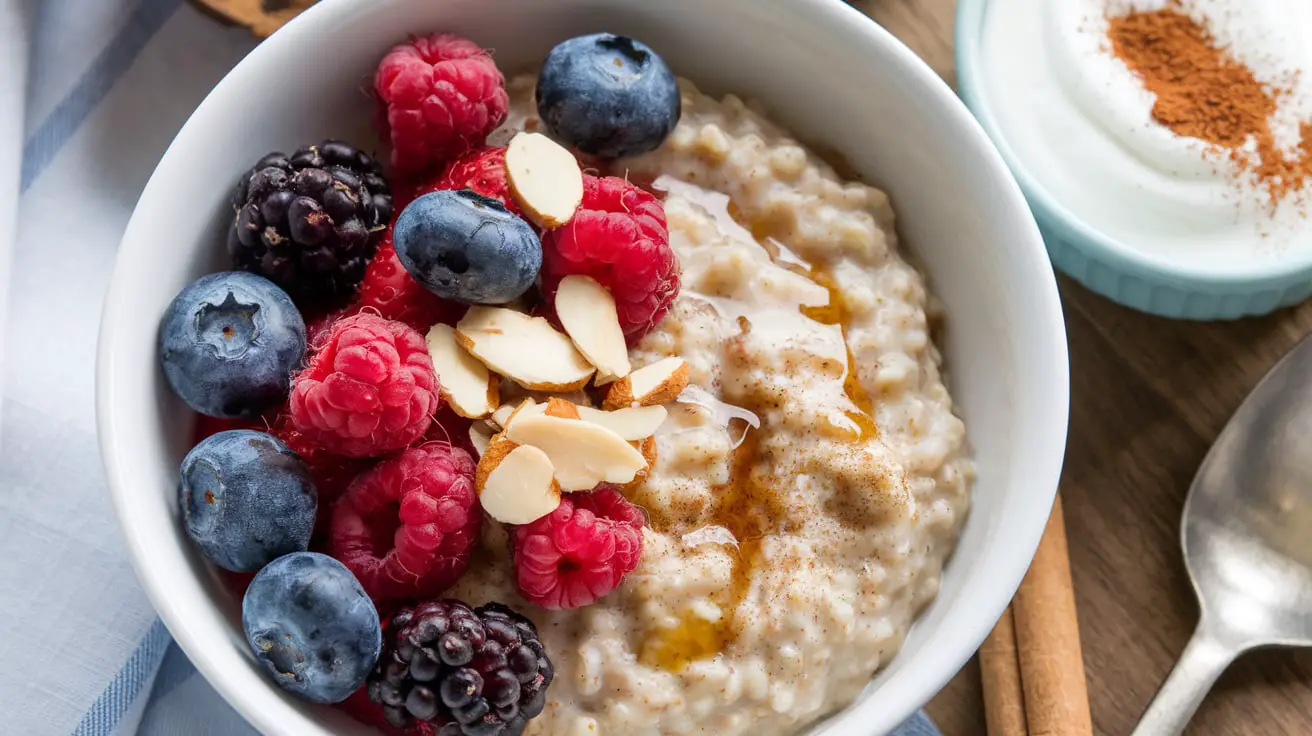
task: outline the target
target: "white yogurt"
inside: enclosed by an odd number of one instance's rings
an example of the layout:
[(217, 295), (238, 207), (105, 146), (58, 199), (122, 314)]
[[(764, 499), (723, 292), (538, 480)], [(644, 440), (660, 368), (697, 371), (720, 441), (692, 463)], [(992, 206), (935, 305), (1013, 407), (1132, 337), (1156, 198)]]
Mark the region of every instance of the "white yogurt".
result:
[[(1203, 141), (1180, 136), (1151, 118), (1155, 97), (1113, 52), (1107, 34), (1109, 17), (1164, 8), (1167, 0), (994, 0), (989, 3), (982, 36), (985, 93), (1006, 145), (1034, 179), (1075, 216), (1116, 240), (1155, 258), (1208, 271), (1234, 273), (1312, 249), (1312, 190), (1291, 194), (1275, 206), (1251, 172), (1238, 169), (1225, 152)], [(1299, 121), (1312, 120), (1312, 73), (1299, 75), (1294, 69), (1312, 70), (1312, 4), (1303, 0), (1185, 0), (1183, 9), (1265, 85), (1291, 91), (1279, 97), (1270, 123), (1278, 145), (1289, 150), (1299, 145)], [(1251, 138), (1246, 148), (1257, 150)]]

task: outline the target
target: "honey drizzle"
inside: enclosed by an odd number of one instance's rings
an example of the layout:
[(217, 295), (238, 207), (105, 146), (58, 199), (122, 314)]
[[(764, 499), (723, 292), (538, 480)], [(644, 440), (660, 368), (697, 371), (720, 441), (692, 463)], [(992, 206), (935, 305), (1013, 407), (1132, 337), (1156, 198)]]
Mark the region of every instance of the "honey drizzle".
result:
[(679, 672), (691, 663), (724, 652), (736, 637), (734, 622), (738, 608), (749, 596), (753, 569), (760, 563), (764, 538), (768, 531), (763, 522), (778, 511), (767, 507), (777, 506), (767, 486), (758, 486), (753, 468), (759, 460), (760, 430), (749, 431), (744, 441), (732, 454), (729, 482), (713, 487), (714, 504), (711, 523), (728, 528), (738, 542), (729, 585), (711, 596), (721, 611), (719, 620), (711, 621), (690, 612), (684, 613), (676, 628), (653, 631), (643, 645), (640, 660), (672, 672)]
[[(649, 631), (640, 653), (641, 662), (677, 673), (693, 662), (724, 652), (737, 638), (734, 625), (738, 610), (751, 594), (752, 572), (761, 563), (765, 542), (779, 527), (771, 520), (786, 518), (786, 509), (770, 484), (775, 474), (754, 470), (762, 457), (760, 445), (763, 433), (769, 431), (767, 419), (769, 406), (744, 406), (761, 417), (761, 429), (747, 431), (743, 442), (731, 454), (729, 480), (712, 488), (714, 503), (707, 523), (726, 527), (739, 542), (729, 585), (712, 596), (722, 612), (718, 621), (711, 621), (690, 612), (684, 614), (675, 628)], [(856, 409), (844, 413), (859, 428), (854, 441), (878, 436), (873, 400), (859, 383), (852, 351), (846, 339), (851, 317), (838, 284), (830, 272), (794, 258), (782, 257), (783, 247), (761, 222), (754, 225), (730, 199), (724, 209), (731, 220), (745, 228), (770, 255), (771, 261), (826, 288), (830, 296), (827, 306), (800, 307), (801, 313), (825, 325), (839, 325), (847, 354), (847, 366), (843, 388)], [(716, 203), (705, 199), (696, 201), (719, 220)], [(653, 189), (664, 195), (658, 183)], [(751, 329), (740, 322), (740, 329)]]
[(813, 307), (804, 306), (799, 309), (803, 314), (820, 323), (839, 326), (842, 333), (848, 366), (844, 378), (844, 391), (857, 410), (844, 413), (859, 429), (860, 435), (857, 439), (878, 437), (878, 429), (874, 419), (874, 402), (860, 382), (853, 353), (848, 340), (850, 317), (844, 297), (833, 276), (827, 271), (813, 268), (808, 275), (813, 281), (829, 290), (829, 303), (823, 306)]

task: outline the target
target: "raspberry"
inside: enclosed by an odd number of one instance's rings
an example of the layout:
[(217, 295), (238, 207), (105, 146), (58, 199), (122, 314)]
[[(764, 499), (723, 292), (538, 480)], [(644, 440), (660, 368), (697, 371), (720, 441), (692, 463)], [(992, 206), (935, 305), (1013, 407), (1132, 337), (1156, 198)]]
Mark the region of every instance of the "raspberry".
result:
[(354, 573), (371, 597), (378, 601), (434, 596), (454, 584), (467, 567), (480, 530), (482, 518), (474, 488), (475, 463), (469, 454), (448, 444), (435, 442), (408, 449), (378, 464), (374, 469), (358, 477), (334, 507), (330, 536), (332, 554)]
[(308, 367), (295, 377), (288, 407), (295, 427), (311, 443), (330, 452), (350, 457), (378, 456), (405, 447), (424, 435), (439, 404), (437, 379), (423, 337), (404, 324), (365, 313), (341, 319), (333, 325), (322, 347), (309, 360)]
[(516, 583), (527, 601), (549, 609), (572, 609), (591, 604), (619, 586), (625, 576), (637, 566), (642, 550), (642, 527), (646, 525), (642, 513), (614, 489), (600, 488), (594, 491), (563, 496), (559, 507), (550, 514), (529, 524), (512, 528), (512, 539)]
[(385, 319), (399, 321), (424, 334), (434, 324), (441, 322), (454, 325), (464, 313), (466, 306), (442, 298), (427, 290), (414, 279), (399, 261), (392, 240), (392, 231), (389, 227), (375, 256), (368, 266), (356, 300), (349, 313), (372, 311)]
[(319, 347), (326, 343), (332, 327), (338, 320), (353, 313), (348, 307), (323, 313), (307, 320), (306, 326), (307, 340), (307, 352), (312, 353)]
[(636, 344), (666, 313), (679, 291), (680, 270), (677, 258), (670, 247), (663, 205), (654, 195), (620, 178), (585, 176), (583, 202), (568, 223), (543, 237), (542, 285), (547, 301), (551, 303), (560, 280), (566, 275), (581, 274), (592, 277), (608, 289), (615, 298), (620, 322), (629, 345)]
[(502, 74), (486, 51), (471, 41), (452, 34), (436, 34), (417, 38), (393, 48), (381, 61), (374, 79), (375, 92), (381, 104), (380, 123), (392, 146), (391, 163), (398, 172), (407, 173), (429, 170), (483, 143), (487, 135), (505, 121), (509, 102)]
[(520, 217), (523, 212), (510, 194), (505, 165), (505, 147), (484, 147), (472, 151), (451, 162), (436, 182), (426, 186), (421, 186), (415, 194), (417, 196), (439, 190), (452, 190), (469, 189), (480, 195), (500, 201), (509, 211)]
[(235, 572), (229, 571), (221, 568), (215, 567), (215, 571), (230, 590), (234, 592), (239, 599), (243, 595), (257, 573)]
[(308, 467), (318, 493), (321, 517), (331, 508), (331, 504), (343, 493), (352, 481), (367, 465), (367, 461), (334, 454), (315, 444), (297, 428), (288, 413), (282, 413), (275, 419), (269, 432), (295, 452)]

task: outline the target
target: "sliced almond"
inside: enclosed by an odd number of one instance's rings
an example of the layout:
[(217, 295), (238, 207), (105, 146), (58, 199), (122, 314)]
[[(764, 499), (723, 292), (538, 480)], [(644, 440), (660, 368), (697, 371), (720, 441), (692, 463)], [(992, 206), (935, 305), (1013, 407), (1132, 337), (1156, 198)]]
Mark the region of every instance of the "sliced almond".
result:
[(647, 407), (627, 407), (612, 411), (604, 411), (583, 407), (577, 407), (578, 418), (603, 426), (615, 432), (624, 439), (630, 441), (638, 441), (651, 437), (667, 417), (668, 411), (663, 406), (651, 406)]
[(528, 524), (554, 511), (560, 504), (561, 489), (554, 478), (554, 469), (546, 453), (533, 446), (521, 445), (511, 448), (483, 477), (483, 482), (477, 488), (480, 503), (485, 511), (496, 520), (508, 524)]
[(641, 443), (638, 449), (648, 464), (648, 470), (655, 465), (658, 457), (657, 452), (657, 445), (655, 437), (647, 437)]
[(628, 376), (631, 369), (625, 338), (618, 318), (615, 301), (610, 292), (590, 277), (576, 274), (562, 278), (555, 296), (555, 309), (562, 325), (575, 346), (599, 372), (612, 379)]
[(630, 375), (614, 382), (607, 391), (602, 408), (608, 410), (637, 406), (652, 406), (668, 403), (674, 400), (689, 382), (689, 369), (685, 361), (678, 357), (668, 357), (633, 371)]
[(545, 405), (539, 405), (531, 398), (524, 398), (517, 404), (507, 403), (502, 405), (495, 410), (489, 419), (501, 429), (505, 429), (516, 414), (522, 410), (531, 409), (537, 407), (545, 409)]
[(579, 419), (580, 415), (579, 408), (572, 403), (561, 398), (552, 396), (548, 399), (544, 413), (549, 416), (567, 419)]
[(513, 422), (520, 416), (540, 415), (546, 412), (548, 405), (547, 403), (536, 403), (531, 399), (526, 399), (512, 411), (507, 419), (505, 427), (508, 429)]
[(458, 415), (468, 418), (481, 418), (490, 414), (499, 402), (497, 377), (490, 373), (486, 366), (463, 349), (458, 342), (454, 328), (445, 324), (435, 324), (427, 333), (426, 342), (438, 379), (440, 394)]
[(503, 404), (492, 413), (490, 420), (499, 428), (503, 430), (508, 423), (510, 418), (516, 410), (516, 406), (509, 404)]
[(483, 450), (476, 468), (475, 477), (475, 490), (483, 487), (489, 474), (501, 461), (507, 455), (516, 447), (516, 443), (509, 440), (504, 432), (500, 432), (491, 438), (487, 447)]
[(531, 445), (542, 450), (547, 454), (555, 468), (555, 477), (563, 491), (588, 491), (601, 483), (625, 484), (631, 482), (637, 473), (647, 466), (641, 453), (613, 431), (594, 423), (543, 415), (517, 416), (505, 433), (508, 439), (520, 445)]
[(657, 460), (657, 445), (655, 437), (648, 437), (640, 442), (632, 443), (635, 447), (642, 455), (648, 466), (635, 475), (634, 480), (629, 484), (630, 486), (640, 483), (646, 479)]
[(564, 224), (570, 219), (581, 202), (583, 194), (582, 172), (576, 159), (569, 151), (548, 137), (539, 133), (520, 132), (511, 139), (505, 154), (505, 170), (511, 194), (531, 221), (543, 228), (553, 229)]
[(594, 369), (574, 347), (569, 338), (557, 331), (543, 318), (530, 316), (505, 308), (473, 306), (455, 327), (458, 343), (489, 368), (529, 389), (566, 392), (582, 388), (592, 376)]
[(484, 422), (475, 422), (470, 425), (469, 432), (469, 439), (479, 458), (485, 453), (490, 443), (493, 433), (490, 427)]

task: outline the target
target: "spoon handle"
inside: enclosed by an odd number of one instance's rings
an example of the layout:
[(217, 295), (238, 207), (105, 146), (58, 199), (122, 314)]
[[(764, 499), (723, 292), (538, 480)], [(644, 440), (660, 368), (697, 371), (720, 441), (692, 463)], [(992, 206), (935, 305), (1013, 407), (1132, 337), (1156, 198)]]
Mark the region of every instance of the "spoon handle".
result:
[(1181, 656), (1133, 732), (1132, 736), (1175, 736), (1181, 733), (1219, 676), (1240, 652), (1241, 648), (1226, 641), (1224, 634), (1215, 630), (1204, 617)]

